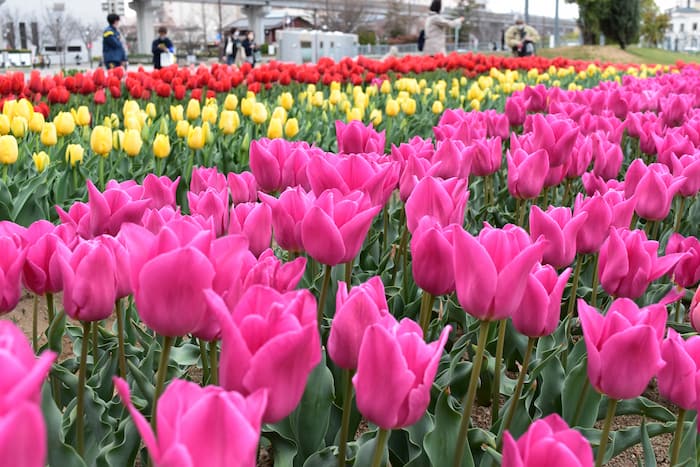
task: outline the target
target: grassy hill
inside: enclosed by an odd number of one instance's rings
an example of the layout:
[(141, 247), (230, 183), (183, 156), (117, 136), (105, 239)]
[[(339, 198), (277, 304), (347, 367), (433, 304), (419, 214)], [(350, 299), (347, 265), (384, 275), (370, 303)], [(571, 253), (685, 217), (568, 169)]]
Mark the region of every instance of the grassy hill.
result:
[(536, 52), (542, 56), (552, 58), (560, 56), (566, 58), (578, 60), (588, 60), (586, 61), (599, 60), (605, 62), (625, 63), (666, 64), (675, 64), (679, 59), (685, 62), (700, 63), (700, 54), (672, 52), (661, 49), (632, 47), (628, 47), (627, 50), (623, 50), (616, 46), (577, 46), (573, 47), (563, 47), (547, 49), (540, 49)]

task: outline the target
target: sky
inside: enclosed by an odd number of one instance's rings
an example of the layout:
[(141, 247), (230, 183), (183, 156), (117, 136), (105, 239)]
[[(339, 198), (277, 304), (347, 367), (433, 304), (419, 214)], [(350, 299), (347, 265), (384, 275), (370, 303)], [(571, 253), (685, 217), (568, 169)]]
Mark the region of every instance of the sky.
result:
[[(486, 0), (487, 8), (493, 11), (504, 13), (523, 13), (526, 0)], [(529, 0), (529, 13), (533, 15), (541, 15), (554, 16), (555, 6), (556, 0)], [(579, 15), (577, 5), (568, 3), (564, 0), (559, 0), (559, 7), (560, 17), (565, 18), (575, 18)], [(655, 0), (661, 10), (671, 8), (677, 5), (678, 0)]]

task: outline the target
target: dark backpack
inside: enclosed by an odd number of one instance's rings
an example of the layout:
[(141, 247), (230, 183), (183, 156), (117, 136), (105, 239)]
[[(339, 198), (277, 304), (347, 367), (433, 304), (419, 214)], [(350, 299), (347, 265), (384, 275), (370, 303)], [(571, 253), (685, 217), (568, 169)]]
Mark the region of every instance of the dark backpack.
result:
[(425, 31), (421, 30), (419, 33), (418, 37), (417, 42), (418, 51), (423, 51), (426, 38)]

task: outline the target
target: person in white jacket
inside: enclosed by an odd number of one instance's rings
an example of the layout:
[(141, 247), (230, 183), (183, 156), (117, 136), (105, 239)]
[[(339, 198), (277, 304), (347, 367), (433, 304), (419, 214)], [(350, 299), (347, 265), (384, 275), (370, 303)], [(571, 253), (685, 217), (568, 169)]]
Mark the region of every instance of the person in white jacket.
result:
[(464, 20), (464, 16), (451, 20), (440, 14), (442, 7), (441, 0), (433, 0), (430, 6), (430, 13), (426, 20), (424, 29), (425, 33), (425, 42), (423, 52), (426, 55), (446, 54), (446, 42), (445, 37), (447, 29), (453, 29), (459, 27)]

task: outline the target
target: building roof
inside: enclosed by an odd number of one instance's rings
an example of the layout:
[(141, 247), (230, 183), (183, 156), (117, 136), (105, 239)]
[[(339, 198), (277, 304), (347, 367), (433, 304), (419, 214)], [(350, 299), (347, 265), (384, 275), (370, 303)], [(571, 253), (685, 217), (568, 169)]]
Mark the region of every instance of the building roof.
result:
[[(287, 20), (300, 19), (310, 24), (313, 24), (313, 18), (307, 15), (295, 13), (291, 13), (285, 10), (273, 10), (262, 19), (263, 28), (268, 29), (274, 29), (283, 26)], [(241, 30), (246, 30), (250, 27), (247, 16), (244, 16), (224, 26), (223, 30), (227, 30), (234, 28)]]

